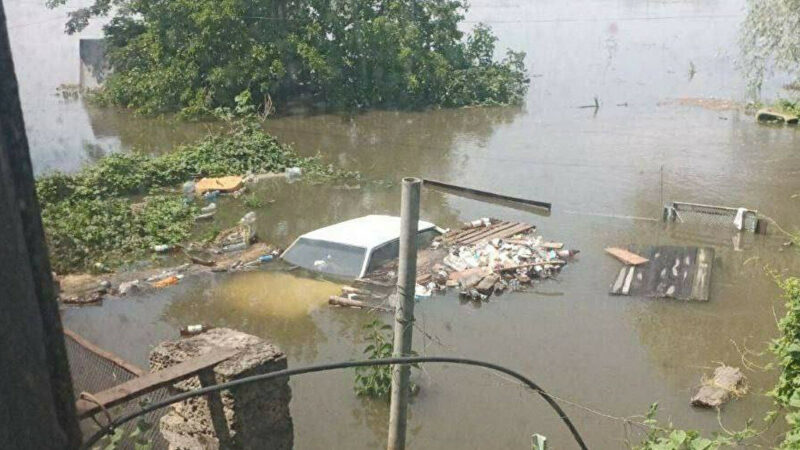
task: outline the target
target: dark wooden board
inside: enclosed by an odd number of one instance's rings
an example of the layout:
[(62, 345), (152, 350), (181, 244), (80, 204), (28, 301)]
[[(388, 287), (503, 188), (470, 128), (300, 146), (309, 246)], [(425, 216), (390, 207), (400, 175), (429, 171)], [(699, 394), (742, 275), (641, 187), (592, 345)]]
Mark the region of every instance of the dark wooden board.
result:
[(610, 293), (614, 295), (625, 295), (700, 301), (707, 301), (709, 297), (711, 272), (715, 249), (707, 247), (654, 246), (641, 248), (631, 248), (632, 251), (649, 259), (649, 262), (638, 266), (624, 266), (615, 276), (610, 287)]

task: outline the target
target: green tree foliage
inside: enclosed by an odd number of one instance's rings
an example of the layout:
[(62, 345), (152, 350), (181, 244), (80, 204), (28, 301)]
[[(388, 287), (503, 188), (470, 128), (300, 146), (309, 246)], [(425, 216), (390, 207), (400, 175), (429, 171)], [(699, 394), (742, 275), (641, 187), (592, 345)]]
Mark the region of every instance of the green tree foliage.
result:
[[(467, 5), (461, 0), (264, 0), (98, 0), (91, 6), (72, 12), (66, 31), (81, 30), (92, 16), (115, 14), (105, 29), (113, 71), (100, 98), (150, 115), (177, 110), (189, 115), (206, 113), (218, 107), (233, 107), (237, 95), (246, 91), (259, 103), (271, 98), (279, 109), (291, 101), (302, 101), (337, 108), (416, 108), (428, 106), (502, 105), (522, 102), (528, 82), (523, 53), (508, 51), (500, 61), (495, 56), (496, 38), (488, 27), (479, 24), (467, 37), (458, 29)], [(69, 0), (49, 0), (53, 6)]]
[(747, 0), (747, 15), (742, 27), (740, 42), (742, 47), (743, 56), (741, 64), (754, 91), (760, 90), (765, 77), (773, 69), (785, 71), (796, 76), (800, 75), (800, 36), (797, 32), (797, 25), (800, 21), (800, 0)]

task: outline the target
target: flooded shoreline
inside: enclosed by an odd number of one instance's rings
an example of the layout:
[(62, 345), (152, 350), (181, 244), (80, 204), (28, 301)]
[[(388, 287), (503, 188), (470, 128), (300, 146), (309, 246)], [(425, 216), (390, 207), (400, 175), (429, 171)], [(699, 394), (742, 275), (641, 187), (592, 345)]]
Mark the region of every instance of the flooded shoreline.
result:
[[(653, 401), (677, 426), (718, 431), (717, 414), (688, 406), (693, 387), (720, 362), (741, 366), (740, 347), (760, 352), (777, 333), (774, 316), (783, 313), (778, 290), (765, 268), (791, 274), (799, 267), (797, 254), (773, 227), (769, 236), (749, 236), (737, 247), (733, 230), (667, 227), (660, 222), (662, 204), (675, 200), (756, 209), (789, 229), (798, 222), (798, 129), (759, 126), (752, 117), (736, 110), (710, 110), (689, 105), (660, 103), (679, 98), (712, 98), (744, 101), (745, 83), (735, 68), (737, 29), (744, 3), (684, 1), (672, 2), (474, 2), (467, 21), (488, 21), (500, 38), (499, 46), (526, 50), (533, 81), (523, 108), (480, 108), (418, 112), (375, 111), (353, 116), (332, 115), (290, 116), (267, 121), (266, 129), (304, 155), (321, 154), (326, 161), (387, 181), (412, 174), (508, 195), (553, 202), (553, 213), (547, 218), (437, 192), (423, 191), (422, 217), (444, 227), (481, 216), (533, 223), (544, 236), (557, 236), (582, 252), (555, 281), (479, 304), (462, 304), (454, 293), (419, 301), (414, 348), (422, 355), (457, 355), (500, 363), (525, 373), (559, 397), (618, 418), (644, 413)], [(361, 327), (376, 315), (317, 305), (331, 287), (315, 280), (294, 281), (266, 269), (265, 273), (219, 274), (134, 297), (106, 300), (101, 307), (67, 308), (63, 314), (65, 326), (142, 367), (154, 344), (175, 337), (180, 326), (201, 322), (234, 328), (269, 339), (287, 352), (290, 367), (360, 357)], [(133, 149), (158, 153), (207, 133), (206, 125), (144, 119), (55, 97), (55, 86), (76, 81), (40, 72), (45, 63), (73, 74), (74, 38), (62, 38), (60, 25), (41, 34), (27, 28), (10, 28), (36, 171), (73, 170), (108, 152)], [(409, 448), (529, 448), (531, 433), (545, 433), (556, 448), (572, 448), (567, 432), (541, 401), (507, 380), (476, 370), (431, 365), (418, 375), (422, 391), (411, 407)], [(365, 449), (383, 446), (388, 407), (355, 397), (352, 371), (292, 379), (296, 449), (339, 447)], [(269, 179), (253, 192), (272, 201), (258, 210), (257, 233), (264, 242), (284, 247), (299, 234), (339, 221), (368, 214), (398, 214), (399, 187), (366, 186), (352, 190)], [(717, 253), (708, 304), (611, 296), (606, 293), (620, 266), (603, 251), (604, 247), (635, 245), (712, 245)], [(728, 429), (740, 429), (748, 418), (761, 419), (772, 403), (764, 394), (775, 384), (775, 372), (746, 371), (751, 393), (722, 407), (721, 420)], [(565, 408), (593, 448), (625, 448), (622, 424), (576, 406)], [(11, 25), (57, 15), (40, 6), (11, 1), (7, 7)], [(219, 225), (238, 220), (247, 210), (234, 204), (220, 206)], [(780, 432), (778, 424), (761, 438), (763, 444)], [(600, 110), (578, 109), (598, 97)], [(764, 94), (777, 96), (780, 81)], [(288, 311), (275, 307), (283, 301), (293, 305)], [(689, 78), (690, 61), (697, 73)]]

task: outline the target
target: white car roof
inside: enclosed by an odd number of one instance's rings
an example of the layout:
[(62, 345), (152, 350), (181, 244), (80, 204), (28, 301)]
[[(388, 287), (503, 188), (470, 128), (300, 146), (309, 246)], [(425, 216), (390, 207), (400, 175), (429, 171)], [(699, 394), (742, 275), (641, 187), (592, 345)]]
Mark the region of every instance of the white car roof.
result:
[[(384, 215), (370, 215), (349, 220), (315, 230), (300, 236), (300, 238), (305, 238), (333, 242), (345, 245), (369, 249), (399, 238), (400, 234), (400, 217)], [(418, 224), (418, 230), (422, 231), (436, 226), (432, 223), (420, 220)]]

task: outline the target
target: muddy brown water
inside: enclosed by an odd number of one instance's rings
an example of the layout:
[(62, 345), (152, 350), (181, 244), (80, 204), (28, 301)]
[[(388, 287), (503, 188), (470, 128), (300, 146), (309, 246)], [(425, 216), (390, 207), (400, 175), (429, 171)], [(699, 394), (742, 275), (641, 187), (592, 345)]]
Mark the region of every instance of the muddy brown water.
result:
[[(443, 226), (482, 216), (533, 222), (546, 237), (583, 251), (558, 279), (478, 305), (461, 303), (453, 293), (419, 301), (414, 348), (422, 355), (457, 355), (500, 363), (527, 374), (558, 397), (611, 416), (639, 415), (658, 400), (662, 418), (710, 432), (720, 429), (716, 413), (690, 408), (689, 399), (701, 376), (720, 363), (743, 366), (738, 347), (760, 352), (776, 333), (775, 314), (782, 314), (779, 293), (764, 267), (796, 274), (797, 253), (782, 250), (782, 236), (745, 236), (737, 247), (730, 229), (711, 227), (664, 227), (660, 222), (628, 218), (659, 218), (663, 202), (675, 200), (752, 207), (788, 226), (798, 223), (798, 129), (760, 126), (742, 112), (699, 108), (674, 100), (688, 96), (743, 100), (746, 86), (735, 66), (737, 30), (743, 14), (743, 1), (474, 1), (467, 21), (488, 21), (500, 37), (499, 45), (527, 51), (532, 83), (524, 107), (283, 117), (269, 122), (267, 128), (306, 155), (319, 153), (327, 160), (378, 179), (396, 180), (412, 174), (511, 195), (553, 202), (553, 215), (544, 217), (430, 191), (423, 193), (422, 216)], [(131, 298), (106, 300), (102, 306), (65, 310), (65, 325), (143, 367), (150, 347), (162, 340), (176, 338), (178, 327), (199, 322), (235, 328), (270, 339), (288, 353), (291, 367), (361, 357), (361, 326), (379, 316), (358, 311), (328, 308), (323, 301), (337, 286), (283, 273), (277, 263), (258, 273), (220, 275)], [(108, 152), (137, 148), (158, 153), (204, 134), (207, 125), (141, 118), (54, 96), (59, 83), (77, 83), (77, 38), (60, 34), (64, 10), (47, 11), (37, 2), (14, 0), (5, 3), (36, 173), (75, 169)], [(564, 427), (540, 399), (505, 378), (477, 369), (431, 364), (415, 375), (422, 389), (411, 409), (408, 447), (450, 449), (529, 448), (532, 433), (548, 435), (553, 448), (574, 448)], [(377, 448), (384, 444), (388, 406), (355, 397), (352, 371), (302, 376), (292, 380), (296, 448)], [(323, 225), (369, 213), (398, 213), (399, 189), (368, 184), (357, 190), (269, 180), (254, 190), (259, 197), (273, 201), (258, 209), (258, 233), (265, 241), (285, 246), (297, 235)], [(620, 267), (602, 248), (632, 244), (712, 245), (717, 249), (708, 304), (608, 296), (607, 289)], [(722, 408), (721, 421), (728, 429), (739, 429), (750, 416), (759, 422), (771, 404), (764, 394), (775, 382), (775, 373), (746, 370), (752, 392)], [(592, 448), (623, 448), (627, 438), (622, 423), (566, 402), (565, 408)], [(222, 200), (216, 226), (233, 224), (247, 210), (239, 202)], [(599, 97), (600, 111), (578, 108)], [(775, 426), (760, 441), (768, 444), (779, 431)], [(766, 96), (781, 94), (775, 87), (766, 89)], [(98, 36), (95, 25), (83, 35)]]

